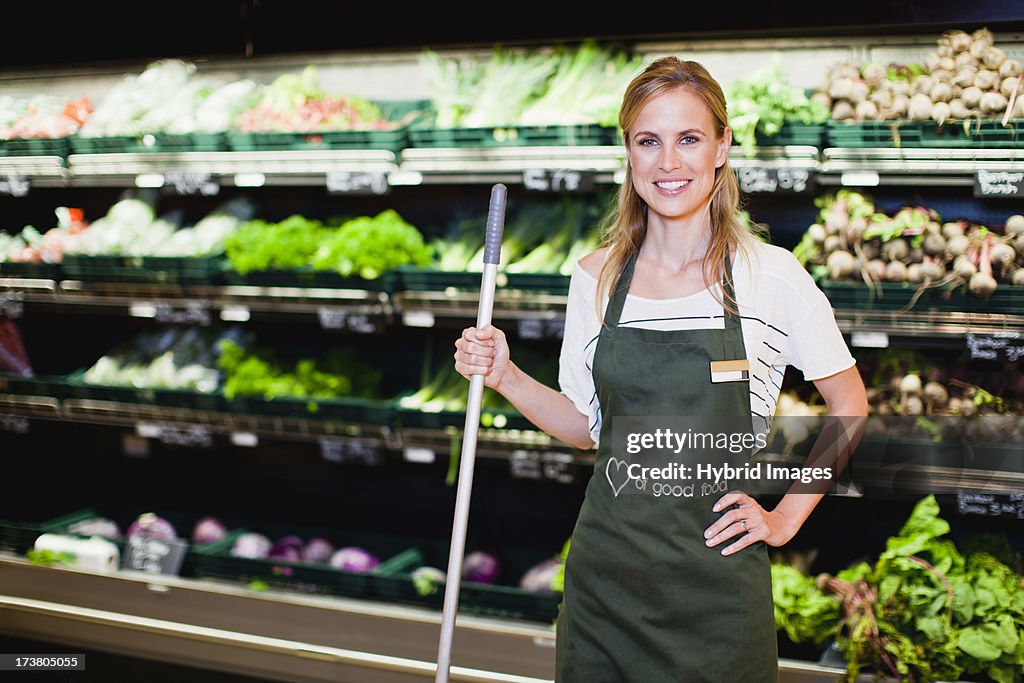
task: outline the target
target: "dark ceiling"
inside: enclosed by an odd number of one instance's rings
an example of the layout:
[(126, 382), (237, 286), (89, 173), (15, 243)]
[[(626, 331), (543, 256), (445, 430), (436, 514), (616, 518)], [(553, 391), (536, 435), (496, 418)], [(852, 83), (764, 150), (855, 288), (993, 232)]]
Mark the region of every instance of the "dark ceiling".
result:
[(419, 2), (413, 4), (368, 0), (359, 3), (300, 0), (178, 0), (170, 2), (7, 3), (2, 21), (5, 36), (0, 42), (0, 68), (178, 57), (189, 58), (355, 50), (389, 50), (431, 47), (568, 42), (585, 38), (639, 40), (703, 37), (770, 37), (831, 34), (934, 33), (950, 27), (970, 29), (986, 26), (997, 32), (1024, 30), (1024, 2), (984, 0), (934, 0), (837, 2), (833, 0), (778, 2), (700, 2), (627, 4), (498, 2), (456, 3)]

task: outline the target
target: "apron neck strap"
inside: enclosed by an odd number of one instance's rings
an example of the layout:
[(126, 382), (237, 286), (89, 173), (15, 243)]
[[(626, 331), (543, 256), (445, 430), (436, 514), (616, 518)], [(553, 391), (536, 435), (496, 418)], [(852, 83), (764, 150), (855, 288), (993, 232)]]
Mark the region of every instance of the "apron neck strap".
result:
[[(622, 270), (605, 310), (604, 322), (610, 327), (617, 327), (620, 321), (626, 298), (630, 287), (639, 250), (636, 250), (627, 260)], [(736, 301), (732, 272), (732, 265), (730, 253), (727, 249), (724, 261), (724, 275), (722, 285), (726, 299)], [(726, 327), (738, 327), (740, 322), (738, 316), (725, 307), (724, 311)]]

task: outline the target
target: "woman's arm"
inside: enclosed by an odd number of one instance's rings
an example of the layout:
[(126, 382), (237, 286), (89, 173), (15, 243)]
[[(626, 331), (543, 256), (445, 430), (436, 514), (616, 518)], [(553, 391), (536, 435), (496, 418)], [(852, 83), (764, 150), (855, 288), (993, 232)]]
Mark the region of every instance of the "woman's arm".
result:
[[(732, 554), (758, 541), (763, 541), (771, 546), (782, 546), (794, 537), (826, 492), (805, 485), (798, 491), (789, 491), (772, 511), (765, 511), (755, 499), (745, 493), (738, 491), (727, 493), (714, 506), (715, 512), (737, 503), (738, 507), (729, 511), (707, 529), (705, 535), (707, 546), (714, 546), (743, 533), (738, 540), (723, 549), (722, 554)], [(865, 427), (868, 408), (865, 388), (856, 366), (813, 382), (826, 402), (829, 418), (821, 434), (830, 433), (824, 440), (820, 435), (805, 466), (811, 467), (833, 467), (833, 482), (858, 443)]]
[(510, 359), (508, 346), (504, 333), (491, 324), (480, 328), (467, 328), (456, 342), (455, 369), (467, 379), (477, 373), (485, 376), (485, 385), (499, 392), (525, 417), (541, 430), (580, 449), (590, 449), (594, 443), (590, 434), (587, 416), (583, 415), (566, 395), (538, 381), (516, 366)]

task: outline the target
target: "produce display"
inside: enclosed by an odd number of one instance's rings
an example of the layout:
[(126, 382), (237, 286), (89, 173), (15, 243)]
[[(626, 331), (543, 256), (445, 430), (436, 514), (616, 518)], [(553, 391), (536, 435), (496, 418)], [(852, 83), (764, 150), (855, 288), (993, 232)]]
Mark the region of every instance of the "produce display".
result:
[(66, 137), (76, 132), (89, 117), (93, 110), (92, 103), (88, 97), (83, 97), (70, 101), (47, 95), (38, 95), (28, 98), (5, 96), (0, 96), (0, 140), (25, 139), (46, 139)]
[(15, 234), (0, 233), (0, 262), (25, 263), (61, 263), (67, 244), (73, 241), (74, 237), (88, 228), (90, 224), (85, 221), (83, 211), (77, 208), (59, 207), (55, 212), (57, 219), (57, 225), (41, 233), (32, 225), (25, 226)]
[(223, 374), (223, 393), (228, 399), (245, 396), (257, 397), (269, 400), (279, 397), (314, 398), (329, 398), (345, 396), (377, 398), (381, 375), (379, 369), (365, 362), (354, 347), (344, 346), (332, 347), (324, 359), (302, 358), (295, 360), (282, 358), (276, 350), (253, 345), (251, 340), (226, 335), (217, 340), (218, 350), (217, 367)]
[(121, 344), (114, 350), (100, 358), (84, 372), (81, 380), (88, 384), (153, 389), (187, 390), (205, 394), (217, 393), (221, 386), (221, 373), (217, 367), (220, 341), (241, 337), (239, 328), (229, 328), (221, 333), (197, 327), (180, 328), (170, 327), (164, 329), (143, 332), (133, 339)]
[(948, 30), (937, 39), (937, 48), (926, 56), (920, 64), (895, 65), (842, 63), (830, 67), (815, 95), (831, 108), (831, 117), (837, 121), (894, 120), (933, 121), (938, 124), (974, 119), (1024, 118), (1024, 100), (1020, 99), (1022, 70), (1020, 61), (1008, 57), (1003, 49), (996, 46), (991, 30), (982, 28), (970, 33), (960, 30)]
[(337, 225), (326, 225), (318, 220), (295, 215), (277, 223), (255, 220), (245, 222), (225, 240), (226, 257), (231, 268), (242, 274), (254, 271), (309, 269), (336, 272), (344, 276), (357, 276), (366, 279), (374, 279), (403, 264), (425, 265), (429, 262), (430, 252), (419, 229), (403, 220), (395, 210), (385, 210), (373, 217), (366, 216), (354, 218)]
[(829, 109), (822, 97), (810, 97), (801, 89), (790, 85), (778, 59), (773, 64), (747, 77), (732, 81), (725, 87), (729, 117), (729, 125), (733, 132), (733, 140), (748, 157), (755, 153), (759, 136), (769, 138), (779, 133), (786, 122), (822, 125), (829, 119)]
[(309, 65), (299, 74), (284, 74), (262, 89), (254, 105), (241, 112), (234, 121), (234, 128), (244, 133), (263, 132), (298, 132), (364, 130), (389, 130), (399, 127), (399, 123), (387, 119), (376, 104), (358, 96), (329, 94), (321, 87), (316, 66)]
[(222, 204), (191, 226), (183, 226), (181, 211), (157, 215), (155, 194), (139, 192), (135, 197), (123, 199), (112, 206), (105, 215), (92, 222), (87, 230), (73, 231), (69, 227), (67, 237), (61, 242), (64, 253), (86, 256), (114, 255), (119, 256), (158, 256), (191, 257), (216, 255), (224, 251), (226, 241), (244, 221), (252, 217), (255, 207), (247, 198), (238, 198)]
[(593, 124), (609, 127), (616, 127), (618, 110), (625, 87), (643, 66), (643, 60), (586, 40), (577, 47), (562, 46), (554, 50), (518, 50), (496, 46), (488, 58), (464, 57), (446, 57), (430, 50), (423, 50), (419, 61), (429, 83), (436, 128), (466, 128), (500, 126), (539, 126)]
[(108, 92), (78, 132), (81, 137), (133, 136), (156, 133), (182, 134), (226, 131), (241, 111), (248, 107), (260, 91), (261, 85), (247, 79), (231, 80), (199, 73), (196, 64), (178, 59), (164, 59), (149, 64), (140, 74), (128, 74)]
[(887, 541), (885, 550), (872, 562), (858, 562), (833, 574), (824, 572), (812, 578), (785, 564), (773, 564), (772, 573), (777, 625), (793, 642), (836, 640), (848, 666), (843, 680), (854, 682), (863, 669), (917, 683), (965, 680), (961, 677), (980, 674), (997, 683), (1011, 683), (1024, 677), (1024, 581), (1019, 558), (1012, 552), (1004, 539), (970, 539), (959, 547), (946, 537), (950, 529), (933, 494), (920, 499), (898, 533)]
[(920, 206), (906, 206), (890, 216), (876, 211), (873, 201), (867, 195), (843, 188), (833, 195), (825, 195), (814, 199), (819, 211), (818, 221), (809, 227), (793, 252), (817, 279), (840, 280), (861, 280), (870, 285), (880, 282), (912, 283), (922, 290), (930, 287), (963, 288), (979, 298), (988, 298), (1002, 285), (1024, 286), (1024, 216), (1017, 214), (1008, 216), (1003, 226), (982, 226), (963, 219), (944, 221), (935, 210)]

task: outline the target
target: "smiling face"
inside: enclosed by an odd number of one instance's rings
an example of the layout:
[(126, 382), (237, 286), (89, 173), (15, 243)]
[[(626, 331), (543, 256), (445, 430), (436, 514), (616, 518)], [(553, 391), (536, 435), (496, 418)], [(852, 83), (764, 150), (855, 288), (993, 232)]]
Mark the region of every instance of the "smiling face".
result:
[(641, 108), (630, 130), (627, 150), (634, 188), (649, 208), (649, 220), (654, 220), (656, 215), (666, 220), (694, 218), (706, 209), (714, 186), (716, 169), (725, 163), (731, 143), (731, 132), (727, 127), (721, 138), (717, 137), (713, 116), (701, 98), (685, 88), (676, 88), (652, 98)]

